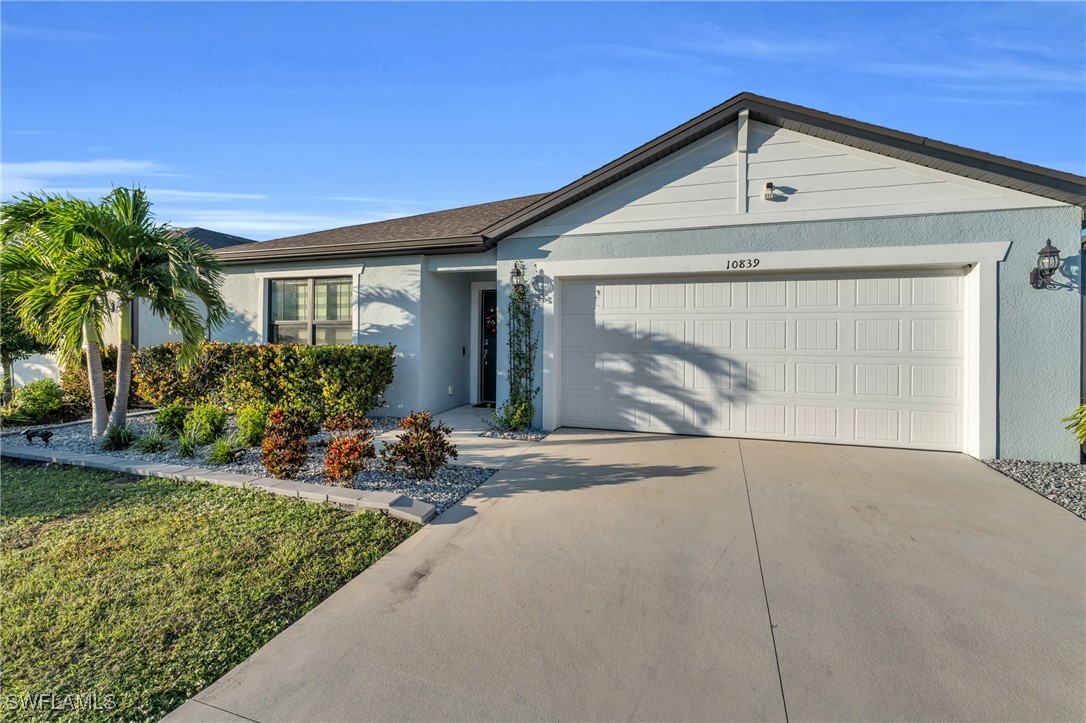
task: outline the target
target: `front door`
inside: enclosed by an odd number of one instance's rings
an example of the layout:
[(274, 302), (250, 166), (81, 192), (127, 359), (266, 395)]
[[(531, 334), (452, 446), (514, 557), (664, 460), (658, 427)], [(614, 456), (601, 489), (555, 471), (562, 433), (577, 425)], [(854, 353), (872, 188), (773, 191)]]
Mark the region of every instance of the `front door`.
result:
[(480, 402), (494, 403), (496, 399), (497, 304), (497, 294), (495, 290), (487, 290), (482, 292), (482, 307), (481, 322), (482, 326), (480, 335), (481, 343), (480, 363), (481, 393)]

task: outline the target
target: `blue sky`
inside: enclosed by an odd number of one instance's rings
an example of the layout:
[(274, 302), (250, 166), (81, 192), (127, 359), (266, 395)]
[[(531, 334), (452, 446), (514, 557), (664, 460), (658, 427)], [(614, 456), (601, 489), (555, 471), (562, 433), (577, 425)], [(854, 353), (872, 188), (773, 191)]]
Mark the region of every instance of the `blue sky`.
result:
[(96, 198), (114, 184), (147, 186), (160, 219), (182, 226), (197, 225), (260, 239), (553, 190), (744, 90), (1078, 174), (1086, 174), (1086, 5), (1079, 3), (722, 3), (664, 4), (32, 3), (5, 2), (0, 6), (3, 196), (40, 188)]

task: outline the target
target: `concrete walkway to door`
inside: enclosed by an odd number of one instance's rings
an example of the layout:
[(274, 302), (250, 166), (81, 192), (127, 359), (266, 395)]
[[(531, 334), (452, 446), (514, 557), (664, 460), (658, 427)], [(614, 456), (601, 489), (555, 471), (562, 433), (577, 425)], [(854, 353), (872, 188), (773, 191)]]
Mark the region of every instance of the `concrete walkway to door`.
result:
[(1086, 556), (1083, 520), (961, 454), (567, 430), (551, 435), (171, 716), (170, 720), (774, 720), (1082, 720), (1084, 711)]

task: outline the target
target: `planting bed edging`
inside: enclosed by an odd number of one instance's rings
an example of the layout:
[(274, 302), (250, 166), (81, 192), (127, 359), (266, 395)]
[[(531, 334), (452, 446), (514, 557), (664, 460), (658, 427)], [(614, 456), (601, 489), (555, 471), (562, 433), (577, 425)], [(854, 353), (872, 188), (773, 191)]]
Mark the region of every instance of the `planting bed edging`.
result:
[(308, 501), (333, 503), (347, 508), (376, 510), (419, 524), (424, 524), (434, 517), (436, 510), (434, 506), (396, 493), (333, 487), (327, 485), (216, 471), (200, 467), (148, 462), (128, 461), (114, 456), (72, 453), (59, 450), (37, 449), (13, 449), (6, 447), (0, 450), (0, 456), (28, 461), (47, 462), (94, 468), (126, 474), (173, 479), (181, 481), (201, 481), (239, 488), (251, 487), (282, 496), (300, 498)]

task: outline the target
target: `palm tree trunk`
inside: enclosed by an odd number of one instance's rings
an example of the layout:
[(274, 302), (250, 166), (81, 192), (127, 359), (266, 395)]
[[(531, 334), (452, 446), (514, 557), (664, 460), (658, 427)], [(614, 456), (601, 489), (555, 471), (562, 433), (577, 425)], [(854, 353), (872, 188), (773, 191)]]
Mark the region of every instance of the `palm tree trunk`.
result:
[(101, 436), (105, 432), (107, 420), (107, 407), (105, 398), (101, 348), (96, 328), (91, 321), (84, 321), (84, 347), (88, 368), (88, 377), (91, 397), (92, 427), (91, 433), (93, 437)]
[(121, 427), (125, 426), (127, 417), (129, 393), (132, 374), (131, 362), (132, 352), (132, 331), (131, 318), (132, 302), (122, 301), (119, 305), (119, 345), (117, 361), (115, 393), (109, 420), (110, 425)]

